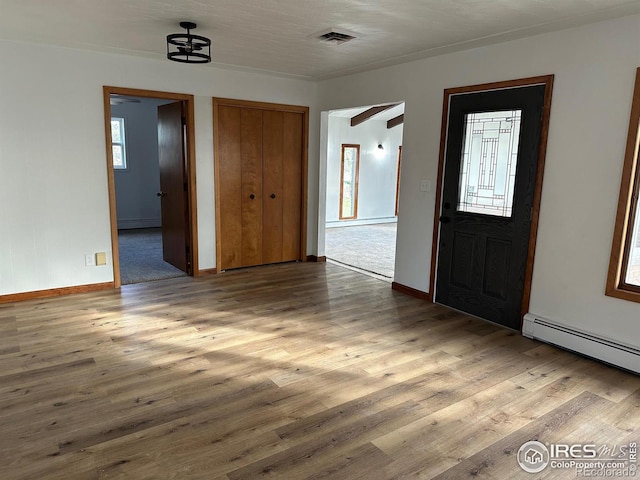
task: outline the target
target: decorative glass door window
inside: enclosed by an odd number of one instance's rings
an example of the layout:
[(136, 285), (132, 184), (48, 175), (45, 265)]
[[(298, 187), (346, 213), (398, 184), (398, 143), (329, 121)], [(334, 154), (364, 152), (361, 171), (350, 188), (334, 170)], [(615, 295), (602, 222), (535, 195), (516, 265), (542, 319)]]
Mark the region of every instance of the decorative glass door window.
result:
[(511, 217), (513, 201), (522, 110), (484, 112), (467, 114), (465, 120), (465, 130), (460, 173), (460, 185), (457, 210), (461, 212), (477, 213), (503, 217)]
[(357, 219), (358, 180), (359, 172), (359, 145), (353, 145), (343, 144), (342, 149), (340, 186), (340, 219)]

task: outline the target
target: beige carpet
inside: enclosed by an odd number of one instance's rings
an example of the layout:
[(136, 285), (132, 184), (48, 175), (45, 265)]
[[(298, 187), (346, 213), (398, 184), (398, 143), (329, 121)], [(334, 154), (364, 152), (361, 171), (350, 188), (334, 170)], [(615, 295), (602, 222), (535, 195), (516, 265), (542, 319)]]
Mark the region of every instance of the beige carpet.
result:
[(119, 230), (118, 234), (121, 281), (123, 285), (138, 283), (182, 276), (186, 276), (186, 274), (163, 260), (162, 247), (162, 234), (160, 228), (147, 228), (145, 229)]
[(393, 278), (395, 262), (396, 232), (397, 223), (387, 223), (383, 224), (342, 227), (335, 227), (327, 228), (325, 232), (325, 253), (327, 258), (332, 260), (389, 278)]

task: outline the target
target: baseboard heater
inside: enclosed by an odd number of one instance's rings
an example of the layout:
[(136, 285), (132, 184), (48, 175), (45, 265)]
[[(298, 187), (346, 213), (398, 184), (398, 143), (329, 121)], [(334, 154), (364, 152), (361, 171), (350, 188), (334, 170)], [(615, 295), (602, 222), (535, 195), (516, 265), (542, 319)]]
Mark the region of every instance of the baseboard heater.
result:
[(532, 314), (525, 314), (523, 328), (523, 335), (529, 338), (536, 339), (565, 349), (570, 350), (619, 367), (640, 374), (640, 349), (619, 343), (561, 325)]

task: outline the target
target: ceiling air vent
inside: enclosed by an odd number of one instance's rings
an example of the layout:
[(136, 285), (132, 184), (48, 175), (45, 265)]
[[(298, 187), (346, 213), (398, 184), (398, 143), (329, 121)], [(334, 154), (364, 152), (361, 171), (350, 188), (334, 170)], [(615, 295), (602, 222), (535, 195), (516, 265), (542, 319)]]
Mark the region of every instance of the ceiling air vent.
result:
[(356, 36), (347, 33), (341, 32), (336, 31), (332, 29), (319, 35), (317, 38), (322, 41), (339, 45), (347, 42), (356, 38)]

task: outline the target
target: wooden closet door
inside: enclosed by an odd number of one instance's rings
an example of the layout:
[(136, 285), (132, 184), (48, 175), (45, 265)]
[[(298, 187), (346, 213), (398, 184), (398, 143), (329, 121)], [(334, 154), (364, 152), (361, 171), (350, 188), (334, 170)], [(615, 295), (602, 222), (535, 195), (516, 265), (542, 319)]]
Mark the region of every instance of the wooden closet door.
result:
[(301, 187), (303, 118), (302, 114), (289, 112), (265, 110), (263, 116), (263, 200), (263, 263), (273, 263), (300, 259), (300, 236), (302, 193)]
[(263, 202), (264, 206), (263, 215), (263, 259), (265, 263), (274, 263), (283, 261), (283, 207), (284, 127), (284, 112), (272, 111), (263, 111), (263, 147)]
[(284, 126), (283, 131), (284, 136), (283, 149), (283, 183), (284, 187), (283, 200), (283, 230), (282, 261), (291, 261), (301, 259), (301, 231), (303, 199), (302, 193), (303, 169), (303, 133), (304, 117), (302, 113), (284, 112), (283, 117)]
[(214, 122), (216, 181), (217, 247), (219, 271), (234, 268), (298, 260), (302, 257), (303, 192), (306, 157), (305, 142), (307, 110), (299, 107), (267, 108), (264, 104), (248, 105), (252, 102), (233, 101), (243, 104), (226, 104), (214, 99)]
[(262, 245), (263, 219), (263, 204), (262, 200), (263, 178), (263, 166), (262, 162), (263, 152), (263, 138), (262, 133), (263, 111), (256, 109), (242, 108), (241, 125), (242, 147), (241, 157), (242, 183), (242, 266), (251, 266), (263, 264)]
[(221, 256), (218, 260), (220, 270), (242, 266), (242, 204), (241, 193), (242, 189), (241, 150), (241, 109), (236, 107), (220, 106), (217, 119), (218, 147), (216, 154), (218, 158), (218, 170), (219, 180), (218, 184), (219, 210), (219, 239)]
[(219, 267), (221, 270), (262, 264), (262, 110), (220, 105), (218, 113), (218, 157), (220, 230), (219, 234), (221, 255)]

